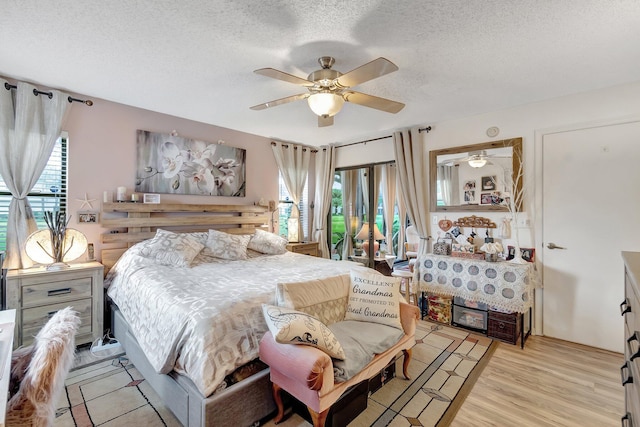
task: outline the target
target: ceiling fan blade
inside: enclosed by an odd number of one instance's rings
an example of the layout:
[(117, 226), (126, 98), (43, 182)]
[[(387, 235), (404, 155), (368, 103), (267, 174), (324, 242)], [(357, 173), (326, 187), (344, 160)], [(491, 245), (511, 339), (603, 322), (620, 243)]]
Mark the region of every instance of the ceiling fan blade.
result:
[(318, 116), (318, 127), (324, 127), (331, 126), (334, 124), (334, 120), (333, 116)]
[(380, 110), (391, 113), (397, 113), (404, 108), (405, 104), (387, 99), (353, 91), (343, 92), (343, 97), (347, 102), (351, 102), (360, 105)]
[(308, 98), (310, 94), (306, 93), (304, 94), (300, 94), (287, 97), (267, 102), (250, 107), (250, 109), (255, 110), (262, 110), (268, 108), (273, 107), (287, 103)]
[(254, 74), (255, 73), (276, 79), (299, 85), (309, 87), (311, 87), (315, 84), (303, 78), (271, 68), (263, 68), (261, 69), (254, 70)]
[(336, 80), (339, 85), (343, 87), (352, 87), (365, 82), (398, 70), (398, 67), (386, 58), (381, 57), (346, 73), (337, 78)]

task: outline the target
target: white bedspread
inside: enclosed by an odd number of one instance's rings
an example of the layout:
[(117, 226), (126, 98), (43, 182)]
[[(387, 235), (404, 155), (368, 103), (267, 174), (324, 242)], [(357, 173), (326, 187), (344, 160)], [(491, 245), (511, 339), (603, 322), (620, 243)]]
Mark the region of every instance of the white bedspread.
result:
[(288, 252), (281, 255), (265, 255), (237, 261), (227, 261), (199, 256), (191, 268), (178, 268), (159, 265), (150, 260), (137, 255), (134, 247), (125, 253), (107, 276), (108, 294), (118, 306), (151, 364), (160, 373), (167, 373), (173, 370), (188, 376), (205, 396), (211, 395), (231, 371), (257, 357), (259, 341), (267, 329), (261, 310), (261, 303), (275, 304), (276, 283), (281, 282), (300, 281), (345, 273), (360, 264), (312, 257)]

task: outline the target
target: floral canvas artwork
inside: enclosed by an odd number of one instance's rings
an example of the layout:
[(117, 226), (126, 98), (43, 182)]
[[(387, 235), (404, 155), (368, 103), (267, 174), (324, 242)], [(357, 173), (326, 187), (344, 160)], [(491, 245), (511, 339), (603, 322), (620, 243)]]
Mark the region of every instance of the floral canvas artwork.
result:
[(135, 191), (145, 193), (159, 193), (218, 196), (244, 197), (246, 181), (246, 150), (215, 143), (207, 142), (171, 135), (137, 130), (137, 172)]

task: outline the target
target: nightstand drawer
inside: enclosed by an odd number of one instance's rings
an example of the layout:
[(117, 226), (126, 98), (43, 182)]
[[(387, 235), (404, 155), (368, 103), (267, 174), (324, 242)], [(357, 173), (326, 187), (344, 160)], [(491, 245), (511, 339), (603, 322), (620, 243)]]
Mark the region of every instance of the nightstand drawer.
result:
[(77, 312), (81, 322), (77, 335), (78, 336), (92, 333), (92, 298), (87, 298), (81, 300), (71, 301), (62, 303), (23, 309), (21, 314), (22, 318), (22, 345), (28, 345), (32, 343), (35, 336), (53, 315), (58, 311), (70, 305)]
[(32, 307), (38, 305), (49, 304), (72, 299), (85, 298), (91, 297), (92, 293), (92, 279), (89, 277), (54, 282), (29, 284), (27, 280), (23, 281), (22, 294), (22, 303), (23, 307)]
[(318, 256), (318, 242), (307, 242), (305, 243), (289, 243), (286, 247), (288, 251), (301, 254), (313, 256)]
[(48, 270), (43, 266), (19, 270), (8, 270), (6, 285), (7, 308), (16, 308), (16, 321), (14, 333), (14, 348), (30, 344), (41, 327), (49, 320), (49, 316), (64, 307), (71, 306), (78, 312), (81, 319), (81, 325), (75, 339), (76, 345), (91, 343), (103, 335), (103, 291), (103, 276), (104, 268), (99, 262), (91, 262), (72, 264), (67, 268), (59, 270)]

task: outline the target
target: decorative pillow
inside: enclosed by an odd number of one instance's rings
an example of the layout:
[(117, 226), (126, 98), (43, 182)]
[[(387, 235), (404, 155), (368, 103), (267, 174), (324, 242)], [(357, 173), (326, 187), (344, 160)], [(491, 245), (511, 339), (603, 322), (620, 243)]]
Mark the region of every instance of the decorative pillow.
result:
[(162, 229), (158, 229), (154, 238), (150, 240), (148, 244), (141, 247), (140, 252), (140, 256), (153, 259), (160, 264), (172, 266), (184, 267), (188, 267), (204, 246), (197, 237), (184, 233), (175, 233)]
[(247, 259), (247, 246), (251, 237), (250, 235), (235, 235), (211, 229), (206, 242), (206, 249), (208, 254), (218, 258), (230, 260), (240, 260)]
[(251, 236), (248, 246), (248, 248), (265, 254), (276, 255), (285, 253), (288, 241), (280, 236), (274, 234), (260, 229), (256, 229), (255, 234)]
[(262, 305), (264, 317), (269, 329), (273, 335), (276, 342), (288, 344), (294, 344), (309, 345), (317, 348), (327, 353), (330, 357), (343, 360), (345, 357), (344, 351), (337, 339), (330, 329), (316, 318), (308, 314), (286, 308), (264, 304)]
[(402, 329), (400, 317), (400, 278), (390, 277), (382, 275), (374, 271), (371, 272), (362, 269), (350, 271), (351, 281), (349, 292), (349, 297), (345, 320), (354, 320), (378, 323)]

